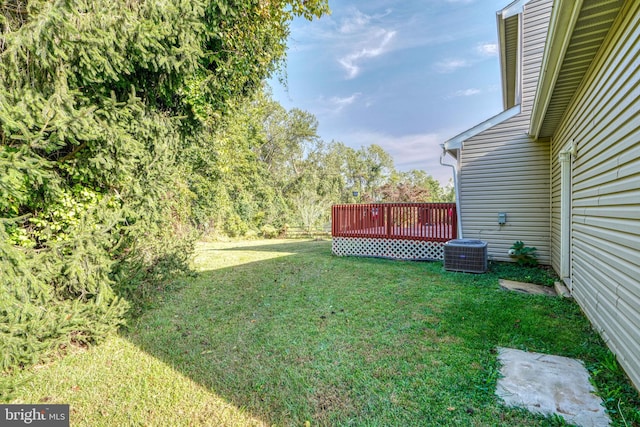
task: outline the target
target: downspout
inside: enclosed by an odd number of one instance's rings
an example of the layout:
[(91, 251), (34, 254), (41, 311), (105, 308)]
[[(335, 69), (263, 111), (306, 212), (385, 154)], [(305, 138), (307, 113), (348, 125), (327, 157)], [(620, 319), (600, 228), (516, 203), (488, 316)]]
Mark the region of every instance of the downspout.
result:
[(453, 176), (455, 197), (456, 208), (457, 224), (457, 231), (458, 239), (463, 239), (462, 226), (460, 207), (460, 202), (458, 180), (458, 171), (456, 165), (452, 164), (448, 164), (444, 163), (444, 158), (446, 155), (446, 151), (443, 144), (440, 145), (443, 149), (442, 153), (440, 157), (440, 165), (443, 166), (451, 167)]

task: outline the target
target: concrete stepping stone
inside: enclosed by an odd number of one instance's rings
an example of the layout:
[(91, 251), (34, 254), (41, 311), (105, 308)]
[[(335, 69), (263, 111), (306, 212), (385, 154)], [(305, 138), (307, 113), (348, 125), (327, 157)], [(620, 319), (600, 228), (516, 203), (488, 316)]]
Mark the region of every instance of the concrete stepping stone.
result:
[(610, 425), (610, 419), (606, 413), (602, 399), (594, 394), (594, 389), (589, 380), (589, 375), (582, 361), (565, 357), (505, 348), (498, 348), (498, 359), (501, 365), (500, 372), (502, 377), (498, 380), (496, 394), (508, 406), (525, 408), (532, 412), (549, 416), (555, 414), (564, 418), (567, 423), (582, 427), (604, 427)]
[(500, 279), (499, 282), (500, 286), (504, 289), (521, 292), (528, 294), (557, 296), (555, 289), (552, 287), (540, 285), (529, 283), (512, 281), (510, 280)]

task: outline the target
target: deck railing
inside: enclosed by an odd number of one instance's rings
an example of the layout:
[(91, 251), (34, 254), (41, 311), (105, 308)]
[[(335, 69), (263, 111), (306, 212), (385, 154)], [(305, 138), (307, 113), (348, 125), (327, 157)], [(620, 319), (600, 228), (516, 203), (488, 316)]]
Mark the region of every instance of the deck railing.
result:
[(379, 203), (375, 204), (353, 204), (333, 205), (332, 210), (332, 237), (380, 238), (408, 240), (418, 240), (436, 242), (444, 242), (457, 238), (457, 219), (455, 203)]

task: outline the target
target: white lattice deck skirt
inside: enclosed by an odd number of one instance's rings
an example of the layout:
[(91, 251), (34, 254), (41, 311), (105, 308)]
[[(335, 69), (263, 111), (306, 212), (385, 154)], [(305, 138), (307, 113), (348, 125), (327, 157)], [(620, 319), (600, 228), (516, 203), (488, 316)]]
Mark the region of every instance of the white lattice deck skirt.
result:
[(342, 256), (352, 256), (375, 257), (408, 260), (444, 260), (444, 243), (413, 240), (402, 240), (392, 239), (370, 238), (333, 237), (332, 242), (332, 251), (335, 255)]

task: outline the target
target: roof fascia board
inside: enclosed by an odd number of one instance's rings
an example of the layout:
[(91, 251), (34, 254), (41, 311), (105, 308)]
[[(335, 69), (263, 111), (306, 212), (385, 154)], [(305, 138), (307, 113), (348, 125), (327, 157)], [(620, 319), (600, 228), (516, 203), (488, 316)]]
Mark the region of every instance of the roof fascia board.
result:
[(498, 12), (499, 15), (501, 15), (502, 19), (506, 19), (517, 14), (521, 14), (524, 9), (524, 5), (531, 0), (516, 0)]
[(443, 147), (446, 151), (462, 150), (463, 146), (463, 142), (477, 135), (482, 132), (499, 124), (515, 116), (521, 112), (521, 106), (519, 104), (494, 116), (454, 137), (444, 142)]
[(530, 123), (529, 134), (536, 139), (538, 138), (564, 58), (583, 4), (583, 0), (556, 0), (553, 5), (541, 68), (541, 74), (537, 86)]

